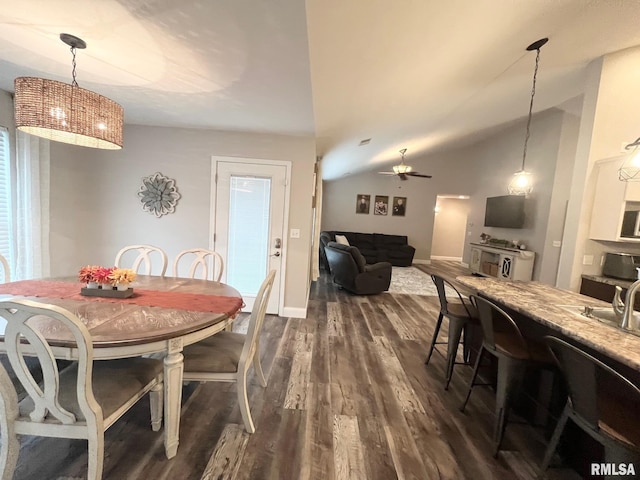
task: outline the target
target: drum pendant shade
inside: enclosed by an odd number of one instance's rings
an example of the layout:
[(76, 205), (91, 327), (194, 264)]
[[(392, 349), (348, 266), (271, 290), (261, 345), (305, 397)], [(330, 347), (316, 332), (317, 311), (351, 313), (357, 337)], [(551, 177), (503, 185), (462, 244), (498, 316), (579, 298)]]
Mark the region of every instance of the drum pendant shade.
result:
[(122, 149), (122, 133), (124, 118), (123, 108), (117, 103), (104, 96), (79, 87), (75, 79), (75, 48), (84, 48), (85, 44), (82, 40), (67, 34), (61, 34), (61, 40), (70, 45), (74, 58), (73, 83), (69, 84), (53, 80), (34, 77), (21, 77), (14, 79), (15, 95), (14, 99), (16, 128), (27, 133), (59, 142), (100, 149)]

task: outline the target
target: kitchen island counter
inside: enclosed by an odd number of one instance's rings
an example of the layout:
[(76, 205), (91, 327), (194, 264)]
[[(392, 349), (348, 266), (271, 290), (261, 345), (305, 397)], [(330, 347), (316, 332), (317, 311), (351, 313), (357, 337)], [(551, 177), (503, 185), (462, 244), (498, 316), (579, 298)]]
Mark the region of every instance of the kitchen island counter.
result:
[(487, 277), (467, 276), (458, 276), (456, 281), (473, 291), (531, 319), (551, 329), (633, 369), (640, 373), (640, 337), (600, 322), (594, 319), (589, 319), (563, 309), (562, 305), (601, 307), (607, 307), (611, 304), (590, 297), (537, 282), (513, 281), (499, 280)]

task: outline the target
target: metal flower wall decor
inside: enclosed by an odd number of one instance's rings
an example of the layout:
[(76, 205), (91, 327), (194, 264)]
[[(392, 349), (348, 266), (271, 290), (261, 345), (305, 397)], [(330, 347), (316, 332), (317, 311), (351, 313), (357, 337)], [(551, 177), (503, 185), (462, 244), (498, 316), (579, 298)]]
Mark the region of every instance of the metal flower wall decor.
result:
[(181, 196), (178, 192), (175, 184), (175, 180), (170, 179), (159, 172), (155, 173), (142, 179), (142, 184), (137, 194), (140, 198), (143, 210), (148, 212), (158, 217), (175, 212), (176, 205)]

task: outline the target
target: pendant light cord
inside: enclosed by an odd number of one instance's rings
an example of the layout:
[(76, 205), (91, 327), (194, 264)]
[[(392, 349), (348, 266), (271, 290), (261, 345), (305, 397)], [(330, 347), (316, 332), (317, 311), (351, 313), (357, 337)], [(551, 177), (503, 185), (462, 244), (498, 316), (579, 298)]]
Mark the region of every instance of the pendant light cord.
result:
[(540, 48), (536, 48), (536, 58), (533, 79), (529, 109), (524, 146), (522, 162), (522, 171), (525, 171), (525, 162), (527, 150), (527, 146), (530, 135), (530, 128), (532, 117), (532, 111), (535, 93), (536, 87), (536, 82), (539, 63), (540, 52)]
[(72, 86), (78, 87), (79, 86), (76, 80), (76, 47), (71, 45), (70, 50), (72, 54)]

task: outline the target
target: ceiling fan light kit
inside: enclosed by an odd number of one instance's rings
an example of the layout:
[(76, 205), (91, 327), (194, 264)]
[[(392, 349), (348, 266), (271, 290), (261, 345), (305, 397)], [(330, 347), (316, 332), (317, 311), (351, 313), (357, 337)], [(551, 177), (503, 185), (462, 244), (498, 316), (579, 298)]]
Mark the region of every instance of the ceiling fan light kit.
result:
[(14, 80), (15, 94), (14, 99), (16, 128), (27, 133), (59, 142), (100, 149), (121, 149), (123, 144), (122, 135), (124, 120), (123, 108), (117, 103), (101, 95), (79, 87), (76, 78), (75, 49), (86, 49), (86, 43), (81, 39), (72, 35), (63, 33), (59, 38), (70, 47), (73, 58), (72, 63), (73, 69), (72, 74), (73, 80), (71, 84), (35, 77), (19, 77)]
[(527, 51), (536, 51), (536, 57), (528, 115), (522, 160), (522, 168), (514, 174), (508, 186), (508, 191), (510, 195), (527, 195), (531, 193), (533, 185), (533, 178), (530, 172), (526, 172), (525, 165), (527, 150), (527, 146), (530, 135), (530, 129), (532, 116), (532, 112), (536, 86), (537, 74), (539, 65), (540, 49), (548, 42), (548, 38), (543, 38), (533, 43), (526, 48)]
[(415, 177), (428, 178), (432, 178), (432, 175), (426, 175), (414, 172), (412, 166), (404, 164), (404, 156), (407, 150), (405, 147), (398, 152), (401, 154), (401, 160), (400, 164), (392, 166), (392, 172), (378, 172), (379, 174), (388, 175), (397, 175), (402, 181), (406, 181), (409, 176)]

